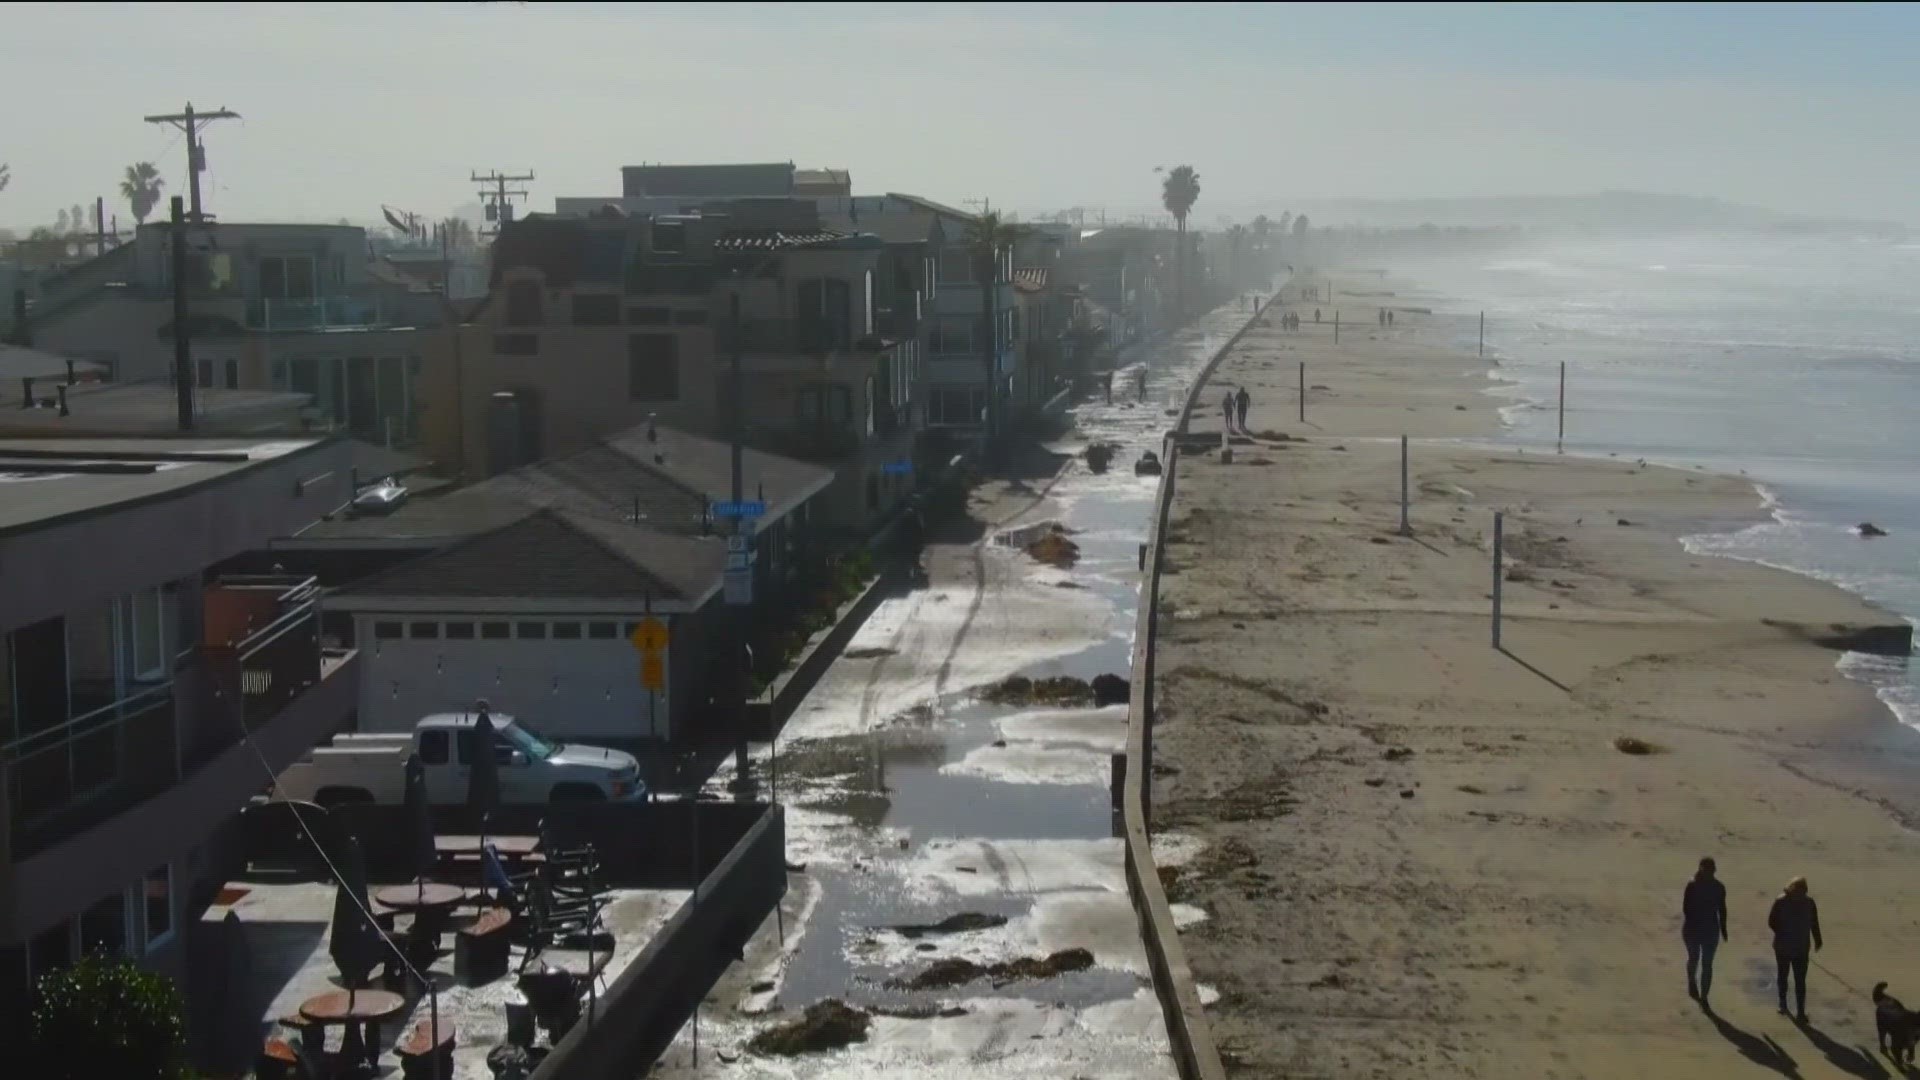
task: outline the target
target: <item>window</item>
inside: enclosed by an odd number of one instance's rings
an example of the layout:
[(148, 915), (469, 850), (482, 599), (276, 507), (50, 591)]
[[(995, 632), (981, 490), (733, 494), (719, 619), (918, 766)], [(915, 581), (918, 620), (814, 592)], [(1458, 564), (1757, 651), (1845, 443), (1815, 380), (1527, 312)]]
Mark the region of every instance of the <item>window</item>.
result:
[(621, 318), (620, 298), (613, 295), (576, 294), (573, 298), (572, 307), (573, 323), (583, 326), (618, 326)]
[(965, 353), (970, 355), (974, 350), (974, 319), (970, 317), (947, 317), (932, 320), (931, 350), (937, 354)]
[(517, 624), (517, 636), (521, 639), (545, 640), (547, 634), (547, 624), (543, 622), (524, 621)]
[(538, 336), (533, 334), (496, 334), (494, 338), (494, 350), (497, 355), (530, 356), (539, 355)]
[(710, 316), (706, 309), (698, 308), (689, 308), (687, 309), (678, 309), (673, 312), (673, 321), (676, 325), (687, 326), (700, 326), (707, 325)]
[(447, 765), (450, 748), (449, 734), (443, 730), (428, 730), (420, 733), (419, 740), (419, 751), (423, 763), (430, 765)]
[(475, 633), (474, 623), (469, 622), (447, 622), (445, 626), (444, 633), (446, 638), (450, 640), (473, 640)]
[(984, 388), (979, 386), (942, 386), (935, 388), (932, 397), (929, 421), (938, 424), (971, 424), (980, 422), (985, 396)]
[(665, 307), (649, 306), (638, 306), (627, 309), (627, 318), (630, 325), (651, 326), (662, 326), (669, 325), (672, 315), (671, 309)]
[(314, 260), (309, 256), (270, 256), (259, 259), (260, 296), (267, 300), (312, 300), (316, 294), (316, 282)]
[(615, 622), (592, 622), (587, 625), (588, 636), (592, 639), (599, 640), (609, 640), (618, 637), (619, 627)]
[(971, 284), (974, 278), (971, 252), (963, 249), (956, 249), (941, 252), (938, 273), (939, 281), (944, 284), (957, 285)]
[(672, 222), (654, 221), (651, 226), (651, 250), (658, 254), (685, 254), (687, 241), (685, 222)]
[(629, 394), (632, 401), (677, 402), (679, 395), (678, 338), (669, 334), (632, 334), (629, 339)]
[(504, 640), (510, 637), (510, 624), (506, 622), (484, 622), (480, 624), (481, 637), (486, 640)]
[(506, 286), (506, 325), (519, 327), (543, 325), (543, 318), (541, 288), (537, 283), (523, 282)]
[(144, 936), (146, 950), (150, 951), (168, 940), (174, 931), (171, 867), (163, 864), (146, 873), (142, 883), (142, 911), (144, 918)]
[(796, 397), (796, 413), (798, 421), (807, 424), (844, 424), (852, 419), (852, 409), (850, 387), (834, 384), (812, 384), (799, 388)]
[(164, 678), (167, 673), (169, 652), (170, 624), (176, 608), (174, 593), (171, 589), (156, 586), (136, 591), (121, 600), (128, 671), (134, 678), (149, 681)]
[(229, 358), (224, 361), (224, 385), (226, 389), (234, 390), (239, 388), (239, 365), (236, 359)]
[(440, 624), (436, 622), (412, 622), (409, 628), (409, 635), (412, 639), (425, 640), (438, 639), (440, 635)]
[(552, 626), (552, 637), (557, 640), (578, 640), (581, 636), (581, 624), (577, 622), (554, 622)]
[(397, 640), (403, 636), (401, 623), (396, 621), (378, 621), (373, 624), (374, 638), (382, 640)]

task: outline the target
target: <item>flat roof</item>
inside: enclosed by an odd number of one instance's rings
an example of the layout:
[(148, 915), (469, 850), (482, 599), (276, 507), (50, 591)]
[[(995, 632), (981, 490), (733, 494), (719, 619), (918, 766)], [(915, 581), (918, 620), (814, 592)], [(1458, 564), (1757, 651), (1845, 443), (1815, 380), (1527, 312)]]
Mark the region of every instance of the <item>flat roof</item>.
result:
[(0, 534), (43, 527), (67, 518), (120, 508), (159, 498), (175, 496), (309, 450), (330, 440), (318, 437), (195, 438), (126, 436), (105, 438), (0, 437)]

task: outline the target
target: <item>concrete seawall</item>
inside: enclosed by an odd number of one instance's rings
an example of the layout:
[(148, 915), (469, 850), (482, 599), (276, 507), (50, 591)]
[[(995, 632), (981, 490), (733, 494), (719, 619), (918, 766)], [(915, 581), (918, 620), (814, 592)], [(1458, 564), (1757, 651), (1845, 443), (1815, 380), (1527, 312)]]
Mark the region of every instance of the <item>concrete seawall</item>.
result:
[(1163, 469), (1153, 510), (1136, 618), (1122, 800), (1126, 878), (1145, 946), (1156, 994), (1161, 1003), (1176, 1068), (1183, 1080), (1225, 1080), (1225, 1069), (1209, 1031), (1197, 986), (1178, 937), (1170, 906), (1152, 854), (1150, 837), (1154, 707), (1155, 641), (1158, 591), (1167, 521), (1174, 493), (1180, 438), (1213, 372), (1273, 301), (1271, 295), (1207, 361), (1195, 378), (1163, 457)]

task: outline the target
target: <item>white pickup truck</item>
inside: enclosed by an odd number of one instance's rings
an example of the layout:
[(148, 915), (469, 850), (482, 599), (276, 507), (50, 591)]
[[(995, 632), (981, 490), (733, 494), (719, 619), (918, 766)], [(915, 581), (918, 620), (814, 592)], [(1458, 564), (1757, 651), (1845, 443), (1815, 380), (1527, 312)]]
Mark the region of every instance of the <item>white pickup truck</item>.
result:
[[(420, 720), (412, 734), (344, 734), (311, 751), (280, 774), (274, 790), (275, 799), (311, 801), (327, 807), (351, 803), (398, 803), (403, 801), (407, 757), (418, 752), (424, 765), (429, 801), (435, 805), (466, 802), (476, 746), (475, 712), (433, 714)], [(497, 764), (501, 805), (518, 805), (590, 801), (635, 801), (646, 795), (636, 758), (621, 751), (549, 740), (507, 714), (492, 713), (492, 753)]]

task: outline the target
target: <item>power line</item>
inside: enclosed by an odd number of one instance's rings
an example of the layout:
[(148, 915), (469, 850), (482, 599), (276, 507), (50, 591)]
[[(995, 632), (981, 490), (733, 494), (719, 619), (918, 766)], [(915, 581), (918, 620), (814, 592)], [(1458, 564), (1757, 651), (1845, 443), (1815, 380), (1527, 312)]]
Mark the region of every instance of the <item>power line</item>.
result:
[[(481, 231), (483, 236), (497, 236), (501, 228), (513, 220), (513, 198), (527, 198), (528, 192), (522, 188), (509, 188), (508, 184), (530, 182), (537, 178), (531, 170), (523, 175), (506, 175), (496, 169), (485, 175), (471, 172), (470, 181), (483, 186), (480, 193), (485, 209), (485, 220), (495, 223), (493, 229)], [(484, 185), (491, 185), (491, 191)]]
[(188, 170), (191, 201), (190, 216), (195, 224), (204, 222), (199, 174), (206, 169), (204, 146), (199, 139), (199, 132), (214, 121), (224, 119), (240, 119), (240, 115), (223, 107), (211, 112), (196, 112), (189, 101), (181, 113), (150, 115), (144, 118), (147, 123), (170, 124), (185, 134), (188, 152)]

